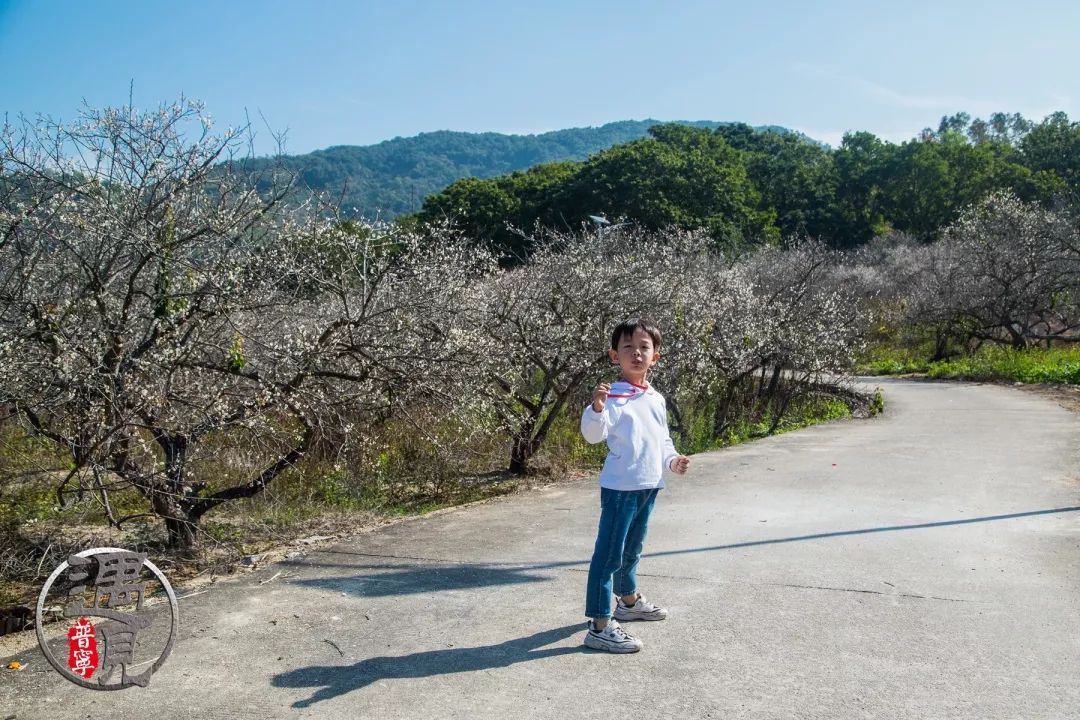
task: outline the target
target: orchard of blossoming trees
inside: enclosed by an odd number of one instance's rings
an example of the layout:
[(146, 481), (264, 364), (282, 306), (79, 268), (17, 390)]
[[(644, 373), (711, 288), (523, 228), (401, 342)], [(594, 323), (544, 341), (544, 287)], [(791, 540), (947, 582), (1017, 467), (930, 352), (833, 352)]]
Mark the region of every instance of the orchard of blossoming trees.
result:
[[(148, 511), (164, 519), (172, 545), (191, 545), (200, 517), (219, 503), (255, 494), (330, 435), (353, 432), (345, 418), (380, 417), (411, 398), (457, 399), (450, 389), (486, 347), (463, 301), (475, 277), (488, 270), (488, 260), (452, 236), (423, 247), (383, 229), (324, 220), (308, 208), (285, 210), (276, 193), (260, 196), (222, 163), (242, 138), (234, 133), (188, 141), (182, 133), (200, 119), (198, 105), (183, 103), (149, 113), (122, 111), (88, 112), (78, 125), (7, 128), (0, 143), (3, 190), (0, 215), (0, 398), (25, 427), (59, 445), (70, 457), (70, 471), (57, 481), (59, 497), (69, 490), (93, 491), (115, 523), (109, 499), (111, 489), (133, 486), (147, 499)], [(225, 486), (197, 468), (213, 462), (209, 448), (218, 447), (224, 435), (249, 458), (246, 475)]]
[(944, 357), (952, 347), (972, 348), (988, 342), (1020, 349), (1040, 344), (1068, 344), (1080, 341), (1080, 223), (1074, 213), (1064, 209), (1047, 209), (1037, 204), (1022, 202), (1008, 192), (993, 192), (965, 210), (958, 220), (945, 228), (939, 241), (924, 245), (901, 235), (877, 239), (848, 258), (844, 270), (851, 285), (877, 297), (877, 310), (898, 325), (916, 326), (933, 332), (936, 342), (935, 358)]
[[(721, 437), (733, 423), (752, 420), (776, 429), (793, 399), (850, 375), (876, 313), (905, 314), (912, 321), (1015, 344), (1070, 337), (1077, 323), (1077, 239), (1068, 217), (995, 195), (963, 216), (935, 246), (882, 242), (852, 256), (807, 239), (736, 256), (722, 254), (704, 231), (619, 229), (571, 234), (538, 229), (528, 235), (529, 261), (505, 271), (477, 238), (461, 237), (449, 223), (417, 234), (397, 226), (345, 220), (315, 199), (306, 205), (285, 204), (288, 178), (246, 176), (231, 159), (246, 146), (243, 131), (213, 135), (199, 105), (185, 101), (153, 111), (89, 110), (74, 124), (27, 123), (6, 126), (0, 139), (0, 398), (10, 423), (64, 453), (67, 469), (38, 473), (32, 481), (53, 484), (59, 503), (74, 495), (95, 503), (117, 527), (130, 519), (111, 500), (119, 492), (138, 491), (146, 513), (163, 521), (172, 546), (197, 545), (201, 517), (224, 502), (254, 496), (313, 457), (357, 458), (378, 429), (396, 423), (447, 456), (467, 452), (476, 438), (503, 438), (509, 470), (524, 474), (561, 416), (577, 414), (594, 382), (612, 375), (605, 352), (611, 327), (624, 317), (652, 314), (666, 332), (655, 383), (667, 394), (676, 438), (683, 442), (704, 416), (710, 436)], [(352, 469), (359, 483), (371, 468), (358, 462)]]

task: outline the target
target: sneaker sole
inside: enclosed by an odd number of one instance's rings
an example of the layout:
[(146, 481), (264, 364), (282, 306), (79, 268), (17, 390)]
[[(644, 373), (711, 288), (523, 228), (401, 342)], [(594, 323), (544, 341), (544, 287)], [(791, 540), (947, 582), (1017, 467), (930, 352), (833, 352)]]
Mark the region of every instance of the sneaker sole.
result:
[(638, 644), (624, 643), (610, 643), (603, 640), (594, 639), (591, 635), (585, 638), (584, 645), (592, 649), (618, 654), (628, 654), (637, 652), (641, 650), (642, 646)]
[(659, 614), (661, 613), (643, 614), (632, 613), (620, 614), (617, 610), (613, 615), (614, 619), (620, 622), (631, 621), (657, 621), (667, 619), (667, 613)]

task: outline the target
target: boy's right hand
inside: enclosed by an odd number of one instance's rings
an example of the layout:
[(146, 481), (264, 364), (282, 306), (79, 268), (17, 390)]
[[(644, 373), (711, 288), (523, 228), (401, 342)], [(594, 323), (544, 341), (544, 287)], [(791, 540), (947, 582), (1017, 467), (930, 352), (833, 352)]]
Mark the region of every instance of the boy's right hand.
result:
[(611, 390), (611, 383), (600, 383), (594, 390), (592, 397), (592, 407), (595, 413), (599, 413), (603, 411), (609, 394)]

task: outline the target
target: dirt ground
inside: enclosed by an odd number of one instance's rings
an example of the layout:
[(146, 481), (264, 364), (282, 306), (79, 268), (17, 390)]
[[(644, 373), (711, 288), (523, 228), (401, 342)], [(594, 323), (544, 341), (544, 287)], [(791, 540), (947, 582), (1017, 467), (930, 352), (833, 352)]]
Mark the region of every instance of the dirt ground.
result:
[(1053, 400), (1063, 407), (1075, 413), (1080, 413), (1080, 386), (1070, 385), (1025, 385), (1020, 387), (1025, 391)]

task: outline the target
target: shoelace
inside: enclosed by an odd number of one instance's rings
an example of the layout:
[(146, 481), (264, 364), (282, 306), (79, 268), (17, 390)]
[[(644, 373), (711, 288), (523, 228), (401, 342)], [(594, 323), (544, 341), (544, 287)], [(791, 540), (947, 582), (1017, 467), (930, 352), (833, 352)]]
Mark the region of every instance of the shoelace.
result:
[(629, 639), (629, 636), (614, 619), (609, 621), (609, 627), (611, 627), (611, 635), (615, 636), (616, 639), (621, 640)]

